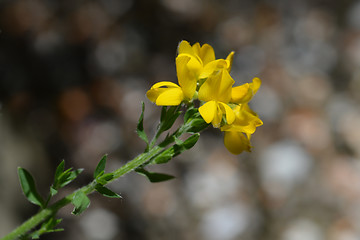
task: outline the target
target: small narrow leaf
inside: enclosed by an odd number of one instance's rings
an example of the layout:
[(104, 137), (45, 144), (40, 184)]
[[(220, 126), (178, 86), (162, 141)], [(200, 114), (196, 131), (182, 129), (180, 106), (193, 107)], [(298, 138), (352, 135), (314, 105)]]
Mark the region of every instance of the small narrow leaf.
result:
[(57, 182), (58, 179), (61, 174), (62, 173), (64, 172), (64, 168), (65, 162), (63, 159), (60, 164), (58, 166), (56, 170), (54, 178), (54, 182)]
[(194, 116), (194, 118), (190, 118), (186, 123), (186, 132), (191, 133), (197, 133), (207, 128), (210, 124), (211, 123), (206, 123), (204, 119), (201, 117), (199, 113), (196, 113)]
[(97, 192), (98, 192), (104, 196), (106, 197), (113, 198), (123, 198), (120, 195), (103, 186), (99, 184), (97, 184), (95, 188)]
[(178, 109), (177, 105), (176, 107), (170, 107), (163, 122), (161, 123), (160, 130), (162, 132), (166, 131), (171, 128), (178, 117), (180, 116), (181, 112), (182, 111), (177, 111), (177, 107)]
[(163, 147), (161, 148), (165, 147), (171, 143), (173, 143), (175, 141), (176, 137), (174, 134), (171, 134), (171, 135), (168, 133), (164, 140), (159, 144), (159, 147)]
[(84, 211), (88, 208), (90, 204), (90, 200), (89, 199), (84, 192), (80, 190), (81, 191), (77, 191), (72, 200), (72, 204), (74, 205), (74, 210), (73, 208), (72, 214), (77, 215), (81, 214)]
[(50, 193), (51, 197), (57, 194), (58, 192), (59, 191), (51, 186), (50, 189)]
[(27, 199), (32, 203), (42, 207), (43, 209), (44, 205), (44, 201), (37, 191), (36, 189), (35, 182), (33, 178), (30, 173), (26, 170), (20, 167), (18, 169), (18, 174), (21, 186), (24, 193)]
[(166, 174), (160, 173), (150, 172), (142, 168), (138, 168), (140, 169), (136, 169), (135, 171), (142, 175), (147, 177), (148, 178), (150, 182), (160, 182), (170, 180), (176, 177)]
[(48, 233), (57, 232), (63, 231), (65, 229), (59, 228), (55, 229), (56, 225), (57, 225), (63, 220), (61, 219), (55, 219), (53, 215), (52, 217), (47, 220), (41, 225), (40, 229), (30, 234), (30, 237), (33, 239), (39, 239), (41, 235)]
[(108, 183), (108, 182), (114, 178), (114, 177), (113, 173), (106, 173), (108, 174), (104, 174), (98, 177), (96, 180), (99, 184), (104, 185)]
[(64, 171), (65, 162), (63, 159), (60, 164), (57, 166), (54, 177), (54, 181), (51, 187), (50, 188), (50, 195), (51, 197), (57, 194), (58, 190), (57, 189), (59, 182), (61, 176)]
[(68, 171), (69, 169), (64, 172), (63, 172), (59, 178), (59, 180), (58, 185), (56, 189), (57, 189), (61, 188), (65, 186), (74, 180), (83, 170), (84, 169), (80, 169), (74, 170), (70, 172)]
[(105, 154), (100, 161), (97, 166), (94, 172), (94, 178), (96, 178), (102, 173), (104, 173), (106, 163), (107, 159), (107, 154)]
[(161, 110), (160, 122), (163, 122), (165, 119), (167, 111), (167, 107), (165, 106), (163, 106)]
[(200, 135), (201, 134), (198, 133), (194, 134), (184, 141), (182, 145), (183, 145), (186, 150), (187, 150), (193, 147), (197, 142), (200, 136)]
[(195, 114), (198, 113), (198, 109), (196, 108), (190, 107), (185, 113), (184, 117), (184, 121), (185, 123), (189, 121), (191, 119), (192, 119)]
[(71, 168), (68, 169), (60, 173), (54, 180), (53, 188), (56, 189), (58, 189), (62, 187), (61, 185), (64, 183), (69, 175), (71, 170), (73, 169)]
[(172, 159), (175, 153), (173, 148), (170, 148), (162, 152), (158, 155), (153, 158), (150, 162), (150, 164), (162, 164), (166, 163)]
[(138, 121), (138, 123), (136, 131), (139, 137), (143, 140), (148, 144), (149, 143), (148, 138), (144, 130), (143, 124), (144, 116), (145, 105), (143, 101), (142, 103), (142, 111), (140, 117)]
[(189, 149), (193, 147), (199, 139), (200, 135), (201, 134), (197, 133), (192, 135), (184, 141), (182, 141), (179, 139), (175, 140), (176, 144), (175, 144), (162, 152), (151, 159), (150, 164), (161, 164), (166, 163), (174, 157), (180, 154), (184, 151)]

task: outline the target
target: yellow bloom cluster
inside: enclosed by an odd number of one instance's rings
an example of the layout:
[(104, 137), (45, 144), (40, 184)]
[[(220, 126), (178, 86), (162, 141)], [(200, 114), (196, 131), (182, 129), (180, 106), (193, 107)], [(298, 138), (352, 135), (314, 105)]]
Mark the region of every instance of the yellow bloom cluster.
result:
[(213, 48), (207, 44), (200, 46), (199, 42), (191, 46), (187, 41), (181, 41), (178, 47), (178, 55), (176, 58), (176, 64), (177, 76), (179, 85), (169, 81), (165, 81), (154, 84), (147, 93), (149, 100), (160, 106), (175, 106), (185, 102), (191, 102), (196, 99), (200, 100), (201, 104), (198, 110), (203, 119), (208, 123), (212, 123), (213, 127), (218, 128), (225, 132), (224, 139), (224, 144), (229, 151), (234, 154), (239, 154), (244, 151), (250, 151), (251, 147), (250, 142), (250, 137), (255, 131), (257, 127), (262, 125), (262, 122), (256, 113), (249, 108), (248, 104), (259, 88), (262, 81), (258, 78), (254, 78), (252, 83), (247, 83), (233, 88), (234, 81), (230, 74), (234, 52), (231, 52), (226, 59), (216, 59)]

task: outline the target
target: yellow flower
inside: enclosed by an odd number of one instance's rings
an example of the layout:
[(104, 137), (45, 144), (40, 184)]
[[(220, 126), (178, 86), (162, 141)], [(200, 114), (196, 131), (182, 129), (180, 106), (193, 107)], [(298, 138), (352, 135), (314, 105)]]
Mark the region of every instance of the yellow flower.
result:
[(230, 75), (234, 53), (233, 51), (228, 55), (226, 59), (216, 59), (213, 48), (208, 43), (201, 46), (198, 42), (191, 46), (187, 41), (180, 41), (178, 48), (178, 54), (176, 58), (176, 68), (178, 81), (179, 85), (169, 81), (165, 81), (154, 84), (147, 93), (147, 97), (158, 105), (165, 106), (179, 105), (184, 101), (191, 101), (197, 98), (203, 103), (198, 110), (200, 114), (206, 123), (211, 123), (216, 128), (220, 128), (224, 133), (224, 144), (229, 151), (234, 154), (239, 154), (244, 151), (251, 151), (250, 141), (251, 135), (255, 132), (257, 127), (261, 126), (263, 123), (257, 114), (249, 108), (248, 103), (256, 93), (261, 85), (261, 80), (258, 78), (254, 78), (251, 83), (247, 83), (236, 87), (232, 87), (235, 82)]
[(221, 131), (232, 131), (243, 132), (248, 134), (252, 134), (255, 132), (256, 128), (257, 127), (261, 126), (263, 123), (256, 113), (251, 110), (248, 105), (249, 104), (240, 104), (242, 105), (237, 105), (233, 110), (235, 116), (235, 120), (230, 124), (227, 124), (221, 127)]
[(172, 82), (164, 81), (163, 81), (153, 85), (150, 90), (148, 90), (146, 94), (150, 101), (154, 102), (155, 103), (160, 106), (168, 106), (179, 105), (182, 101), (184, 99), (184, 95), (182, 90), (181, 87), (176, 84)]
[(261, 83), (261, 80), (258, 78), (254, 78), (252, 81), (252, 83), (248, 83), (232, 88), (231, 97), (231, 102), (239, 104), (240, 103), (245, 103), (249, 102), (256, 93), (260, 87)]
[[(199, 43), (195, 43), (192, 47), (187, 41), (184, 40), (179, 43), (178, 49), (178, 57), (187, 56), (191, 58), (187, 65), (188, 69), (192, 72), (197, 80), (206, 78), (210, 76), (218, 67), (219, 61), (225, 61), (222, 59), (215, 60), (215, 54), (213, 48), (209, 44), (205, 44), (201, 46)], [(225, 60), (227, 70), (230, 71), (232, 64), (234, 52), (231, 52)]]
[(176, 57), (176, 64), (177, 74), (179, 85), (171, 82), (167, 81), (160, 82), (153, 85), (150, 90), (148, 90), (146, 94), (150, 101), (155, 103), (160, 106), (171, 106), (178, 105), (184, 100), (191, 100), (196, 92), (197, 83), (193, 73), (188, 69), (187, 65), (191, 59), (190, 57), (186, 56)]
[[(201, 85), (203, 81), (220, 68), (224, 68), (230, 71), (234, 52), (231, 52), (225, 60), (221, 59), (215, 60), (215, 54), (213, 48), (207, 44), (200, 46), (200, 44), (196, 43), (192, 46), (186, 41), (180, 41), (178, 48), (178, 55), (176, 58), (176, 66), (179, 85), (168, 81), (165, 81), (154, 84), (147, 93), (149, 100), (161, 106), (168, 106), (179, 105), (183, 100), (191, 101), (195, 95), (197, 87)], [(225, 106), (220, 107), (225, 111)], [(197, 81), (201, 79), (204, 79), (199, 83)]]
[(237, 155), (238, 154), (242, 153), (244, 151), (250, 152), (251, 150), (250, 139), (250, 135), (246, 135), (241, 132), (233, 131), (226, 131), (224, 135), (224, 144), (228, 150), (232, 153)]
[(245, 151), (251, 152), (251, 146), (250, 141), (251, 135), (255, 132), (256, 128), (262, 125), (263, 123), (256, 113), (249, 108), (248, 103), (257, 92), (261, 84), (261, 80), (258, 78), (254, 78), (252, 83), (247, 83), (237, 87), (232, 88), (231, 93), (231, 98), (230, 102), (238, 104), (233, 109), (235, 115), (235, 119), (232, 124), (227, 124), (221, 127), (221, 131), (224, 131), (224, 144), (229, 151), (234, 154), (239, 154)]
[(199, 100), (207, 102), (199, 108), (200, 114), (207, 123), (212, 123), (214, 127), (219, 128), (224, 114), (226, 117), (226, 123), (231, 124), (235, 119), (235, 115), (233, 110), (226, 104), (230, 102), (231, 98), (232, 85), (234, 84), (234, 80), (230, 76), (228, 71), (223, 68), (210, 75), (200, 88), (198, 96)]
[(224, 144), (229, 151), (234, 154), (239, 154), (244, 151), (248, 151), (249, 152), (251, 148), (250, 141), (251, 134), (255, 133), (256, 127), (262, 126), (263, 122), (260, 119), (257, 114), (250, 109), (247, 103), (239, 105), (237, 105), (233, 110), (235, 114), (235, 119), (232, 124), (224, 125), (220, 130), (225, 132), (224, 137)]

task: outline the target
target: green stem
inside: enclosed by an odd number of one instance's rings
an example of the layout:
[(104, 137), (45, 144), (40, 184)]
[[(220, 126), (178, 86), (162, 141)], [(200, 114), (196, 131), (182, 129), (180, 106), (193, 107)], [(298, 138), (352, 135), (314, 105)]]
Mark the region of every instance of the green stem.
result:
[(52, 213), (52, 209), (47, 208), (42, 210), (38, 213), (25, 222), (20, 226), (10, 233), (1, 239), (2, 240), (11, 240), (15, 239), (20, 236), (24, 234), (36, 226), (50, 216), (51, 216)]
[[(117, 179), (127, 173), (147, 163), (154, 157), (158, 154), (165, 150), (168, 145), (174, 142), (174, 139), (186, 132), (191, 128), (192, 124), (191, 122), (187, 122), (177, 129), (174, 133), (169, 136), (157, 146), (154, 146), (157, 140), (163, 131), (160, 125), (155, 135), (149, 146), (149, 150), (139, 155), (135, 158), (120, 168), (114, 171), (111, 179), (106, 182), (109, 183)], [(92, 182), (61, 199), (50, 206), (48, 206), (39, 212), (21, 225), (10, 233), (2, 238), (0, 240), (12, 240), (17, 238), (22, 235), (24, 235), (30, 231), (44, 221), (50, 217), (56, 214), (58, 210), (67, 205), (71, 203), (73, 198), (78, 191), (83, 191), (86, 195), (90, 194), (95, 191), (95, 186), (98, 184), (96, 180), (93, 180)], [(206, 128), (209, 124), (205, 124), (197, 129), (197, 132), (199, 132)], [(176, 111), (179, 109), (175, 109)]]
[(113, 172), (114, 176), (114, 178), (110, 181), (109, 182), (113, 181), (123, 175), (133, 170), (142, 165), (148, 161), (157, 154), (161, 152), (164, 149), (161, 147), (157, 146), (155, 147), (154, 147), (148, 152), (141, 154), (133, 160), (129, 162), (125, 165), (122, 167), (118, 169)]
[[(70, 203), (75, 195), (79, 191), (83, 191), (87, 195), (95, 191), (95, 187), (97, 183), (94, 179), (94, 181), (72, 193), (61, 199), (50, 206), (42, 210), (15, 229), (10, 233), (2, 238), (0, 240), (12, 240), (17, 238), (20, 236), (25, 234), (31, 230), (50, 217), (57, 213), (58, 210)], [(122, 167), (118, 169), (113, 172), (114, 176), (109, 182), (113, 181), (125, 174), (133, 170), (148, 161), (157, 154), (163, 150), (163, 148), (156, 146), (148, 152), (139, 155), (134, 159), (126, 164)]]
[[(164, 125), (166, 121), (165, 119), (162, 119), (159, 123), (157, 127), (156, 133), (155, 133), (153, 138), (152, 139), (149, 144), (149, 149), (153, 148), (155, 146), (156, 142), (160, 136), (164, 131), (169, 130), (167, 129), (163, 129)], [(183, 105), (179, 105), (179, 106), (168, 107), (170, 108), (166, 110), (164, 114), (166, 115), (169, 114), (169, 110), (170, 111), (172, 115), (173, 114), (179, 111), (182, 106)], [(166, 116), (162, 116), (165, 118), (166, 118)], [(176, 119), (178, 117), (177, 115)], [(172, 124), (174, 123), (173, 121)], [(170, 109), (171, 108), (173, 109)]]

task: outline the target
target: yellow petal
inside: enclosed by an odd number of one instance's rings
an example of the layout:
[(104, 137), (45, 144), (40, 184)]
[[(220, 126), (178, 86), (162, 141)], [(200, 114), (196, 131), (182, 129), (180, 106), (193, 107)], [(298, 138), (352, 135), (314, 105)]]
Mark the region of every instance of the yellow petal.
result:
[(158, 98), (158, 96), (166, 89), (160, 89), (154, 88), (156, 89), (151, 89), (147, 91), (146, 95), (150, 101), (155, 103), (157, 98)]
[(169, 88), (180, 88), (177, 84), (170, 82), (166, 81), (162, 81), (164, 82), (159, 82), (153, 85), (150, 90), (148, 90), (146, 94), (150, 101), (154, 102), (155, 103), (158, 96)]
[(223, 117), (224, 112), (222, 111), (218, 102), (216, 104), (216, 111), (214, 117), (214, 118), (211, 123), (212, 123), (212, 124), (214, 128), (218, 128), (222, 125), (221, 124)]
[(192, 55), (194, 55), (194, 52), (191, 46), (188, 41), (183, 40), (179, 43), (178, 48), (178, 53), (179, 55), (185, 53)]
[(230, 132), (225, 132), (224, 137), (224, 144), (229, 151), (234, 154), (239, 154), (243, 152), (243, 151), (247, 151), (249, 152), (251, 151), (251, 147), (249, 139), (243, 134), (240, 132), (232, 131), (228, 131)]
[[(176, 84), (172, 82), (167, 81), (163, 81), (157, 83), (152, 86), (150, 90), (148, 90), (146, 94), (150, 101), (154, 102), (158, 105), (166, 106), (173, 105), (179, 105), (180, 103), (183, 99), (183, 94), (181, 88)], [(168, 96), (169, 94), (173, 94), (173, 96)], [(179, 103), (179, 101), (180, 97), (181, 99)]]
[(205, 121), (205, 122), (209, 123), (212, 122), (215, 116), (215, 114), (217, 110), (217, 105), (215, 101), (210, 101), (208, 102), (207, 102), (199, 108), (199, 112), (201, 116), (202, 116)]
[(255, 132), (256, 128), (262, 125), (263, 124), (259, 117), (248, 111), (244, 108), (237, 105), (233, 110), (233, 111), (235, 115), (235, 121), (231, 124), (226, 125), (222, 127), (221, 128), (222, 131), (237, 131), (249, 134), (253, 134)]
[(174, 106), (178, 105), (184, 100), (184, 96), (182, 90), (179, 88), (168, 88), (160, 94), (156, 100), (156, 104), (160, 106)]
[(216, 85), (219, 85), (216, 83), (220, 82), (220, 78), (221, 78), (220, 72), (216, 72), (218, 73), (214, 73), (210, 76), (207, 79), (201, 86), (199, 90), (198, 95), (199, 100), (206, 101), (218, 100), (217, 99), (217, 90), (218, 90)]
[(226, 115), (226, 120), (227, 124), (232, 124), (235, 120), (235, 114), (234, 112), (228, 105), (221, 102), (217, 103), (219, 104), (220, 108), (222, 111), (222, 113)]
[(247, 82), (246, 84), (232, 88), (231, 97), (231, 102), (236, 103), (240, 103), (247, 100), (248, 99), (247, 95), (248, 96), (249, 91), (251, 91), (250, 86)]
[(176, 59), (176, 63), (177, 75), (179, 84), (181, 87), (185, 98), (189, 100), (193, 98), (194, 95), (196, 90), (197, 82), (196, 78), (193, 72), (192, 72), (188, 69), (187, 65), (191, 58), (191, 57), (183, 55), (179, 55)]
[(198, 55), (200, 58), (200, 48), (201, 48), (199, 43), (197, 43), (199, 42), (195, 43), (192, 47), (194, 54)]
[(211, 62), (215, 60), (215, 53), (213, 48), (208, 44), (204, 44), (200, 49), (199, 54), (200, 58), (201, 58), (204, 65), (209, 64), (207, 63)]
[(237, 87), (234, 87), (232, 90), (231, 102), (239, 104), (241, 103), (245, 103), (249, 102), (256, 93), (260, 87), (261, 85), (261, 80), (258, 78), (254, 78), (252, 83), (247, 83)]
[(259, 78), (255, 78), (251, 81), (253, 82), (249, 84), (251, 85), (252, 83), (252, 86), (251, 86), (253, 90), (253, 94), (254, 96), (260, 87), (261, 85), (261, 80)]
[(249, 122), (249, 124), (245, 125), (238, 125), (236, 124), (226, 125), (222, 127), (221, 128), (222, 131), (234, 131), (246, 133), (251, 134), (255, 133), (256, 127), (253, 123), (254, 122)]
[(190, 72), (193, 72), (195, 76), (198, 76), (201, 72), (203, 68), (201, 61), (198, 61), (200, 60), (194, 57), (191, 57), (187, 64), (186, 65)]
[(218, 71), (223, 68), (226, 68), (227, 64), (225, 60), (221, 59), (220, 59), (209, 62), (205, 65), (200, 74), (198, 78), (201, 79), (208, 78), (214, 71)]
[(230, 73), (232, 66), (234, 54), (234, 51), (233, 51), (227, 56), (226, 60), (227, 64), (227, 69)]
[(263, 123), (261, 119), (259, 118), (258, 114), (251, 109), (248, 105), (247, 102), (246, 104), (242, 104), (241, 106), (241, 110), (246, 112), (247, 114), (251, 114), (254, 118), (254, 123), (256, 127), (263, 125)]
[(219, 85), (218, 86), (218, 100), (222, 102), (227, 103), (231, 100), (231, 92), (232, 86), (235, 82), (230, 75), (228, 71), (224, 70), (222, 70), (222, 77)]
[(163, 82), (159, 82), (155, 84), (151, 87), (151, 89), (156, 88), (166, 87), (171, 88), (171, 87), (174, 88), (178, 88), (180, 87), (176, 84), (172, 82), (168, 81), (161, 81)]
[(220, 71), (216, 71), (210, 76), (208, 78), (199, 89), (199, 99), (205, 101), (209, 101), (213, 100), (222, 102), (227, 103), (231, 100), (231, 88), (234, 82), (234, 81), (226, 70), (222, 69)]

